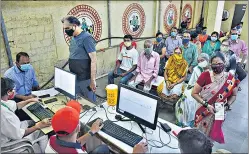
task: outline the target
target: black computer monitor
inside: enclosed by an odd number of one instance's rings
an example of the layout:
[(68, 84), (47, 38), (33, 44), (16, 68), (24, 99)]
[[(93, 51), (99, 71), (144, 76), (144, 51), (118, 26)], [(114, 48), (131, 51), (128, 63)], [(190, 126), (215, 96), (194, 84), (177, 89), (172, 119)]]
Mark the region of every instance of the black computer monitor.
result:
[(54, 84), (55, 89), (66, 96), (67, 96), (72, 99), (76, 99), (76, 76), (75, 74), (65, 70), (61, 69), (57, 67), (55, 67)]
[(155, 130), (157, 126), (158, 112), (158, 102), (160, 101), (159, 97), (156, 96), (143, 91), (138, 89), (134, 88), (121, 84), (119, 86), (117, 108), (116, 106), (116, 111), (121, 114), (127, 117), (136, 122), (152, 129)]

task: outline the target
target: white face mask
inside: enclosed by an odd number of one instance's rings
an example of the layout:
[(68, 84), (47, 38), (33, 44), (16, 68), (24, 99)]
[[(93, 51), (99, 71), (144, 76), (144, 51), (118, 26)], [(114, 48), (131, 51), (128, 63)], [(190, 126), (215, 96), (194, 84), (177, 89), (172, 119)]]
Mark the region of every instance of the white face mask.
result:
[(205, 59), (203, 62), (198, 63), (198, 67), (199, 65), (202, 69), (203, 68), (207, 67), (208, 63)]

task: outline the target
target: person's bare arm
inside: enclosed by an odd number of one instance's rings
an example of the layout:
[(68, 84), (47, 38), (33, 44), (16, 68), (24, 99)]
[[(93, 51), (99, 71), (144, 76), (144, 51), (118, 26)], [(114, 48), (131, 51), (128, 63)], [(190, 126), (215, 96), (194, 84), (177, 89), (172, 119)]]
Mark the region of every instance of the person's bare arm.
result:
[(90, 86), (93, 91), (96, 91), (96, 87), (95, 82), (96, 77), (97, 65), (96, 67), (97, 63), (96, 52), (91, 52), (90, 54), (89, 52), (89, 56), (91, 59), (91, 82)]
[(129, 73), (133, 72), (137, 67), (137, 65), (133, 65), (133, 67), (131, 69), (124, 73), (122, 73), (121, 77), (122, 75), (122, 77), (128, 74)]
[(16, 96), (15, 94), (15, 98), (17, 98), (23, 100), (27, 100), (33, 98), (37, 97), (36, 96), (31, 94), (32, 95), (26, 96), (17, 94)]
[(241, 62), (243, 64), (244, 64), (246, 59), (247, 59), (247, 55), (243, 55)]
[(236, 100), (237, 92), (238, 92), (238, 88), (234, 88), (231, 96), (228, 97), (227, 103), (230, 105)]
[(37, 125), (34, 126), (26, 129), (23, 137), (27, 136), (37, 130), (47, 127), (51, 126), (51, 120), (49, 119), (43, 119), (43, 120), (35, 124)]
[(86, 133), (86, 134), (78, 138), (77, 141), (80, 142), (80, 143), (83, 147), (84, 143), (85, 145), (86, 143), (91, 136), (89, 133)]
[(18, 109), (21, 109), (28, 104), (32, 102), (38, 102), (38, 98), (33, 98), (23, 101), (19, 102), (16, 104)]
[(162, 48), (162, 54), (160, 55), (160, 59), (163, 59), (166, 55), (166, 47)]
[(198, 83), (196, 83), (192, 91), (192, 95), (191, 93), (192, 97), (199, 103), (202, 104), (203, 100), (199, 94), (201, 92), (202, 88)]

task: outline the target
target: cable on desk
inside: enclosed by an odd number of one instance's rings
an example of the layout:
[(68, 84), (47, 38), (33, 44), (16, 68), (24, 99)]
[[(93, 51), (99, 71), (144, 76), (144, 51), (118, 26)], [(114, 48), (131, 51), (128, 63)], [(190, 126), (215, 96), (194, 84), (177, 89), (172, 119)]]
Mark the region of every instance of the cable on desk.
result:
[(167, 133), (169, 137), (169, 142), (168, 143), (164, 143), (161, 138), (160, 131), (160, 130), (164, 130), (159, 126), (157, 124), (157, 127), (159, 127), (159, 137), (160, 141), (163, 145), (168, 147), (172, 149), (179, 149), (174, 147), (169, 146), (169, 145), (171, 142), (171, 136), (169, 132)]
[(119, 122), (117, 120), (115, 121), (110, 120), (107, 114), (107, 112), (104, 106), (102, 105), (100, 105), (100, 108), (103, 108), (105, 112), (107, 120), (111, 121), (112, 122)]
[[(80, 119), (87, 113), (91, 110), (86, 110), (88, 111), (84, 111), (86, 112), (81, 116), (80, 115)], [(82, 111), (82, 113), (83, 113), (83, 112)]]
[[(91, 115), (91, 116), (85, 125), (87, 125), (91, 119), (97, 112), (96, 110), (94, 113), (94, 114)], [(91, 127), (91, 126), (90, 125), (90, 127)]]
[(117, 113), (113, 113), (109, 111), (109, 108), (112, 107), (112, 110), (115, 110), (115, 106), (108, 106), (107, 110), (109, 114), (115, 114)]

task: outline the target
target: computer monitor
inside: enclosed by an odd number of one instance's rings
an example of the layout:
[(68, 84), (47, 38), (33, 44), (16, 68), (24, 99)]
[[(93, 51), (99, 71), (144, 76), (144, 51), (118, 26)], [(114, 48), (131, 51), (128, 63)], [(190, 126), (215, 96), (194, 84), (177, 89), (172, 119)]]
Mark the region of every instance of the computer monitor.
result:
[(76, 76), (75, 74), (65, 70), (55, 67), (54, 84), (55, 89), (61, 93), (67, 96), (72, 99), (76, 99)]
[(136, 122), (152, 129), (155, 130), (157, 126), (158, 112), (158, 107), (159, 97), (153, 95), (138, 89), (133, 88), (122, 84), (120, 84), (119, 87), (119, 92), (117, 105), (116, 110), (119, 113), (127, 117)]

